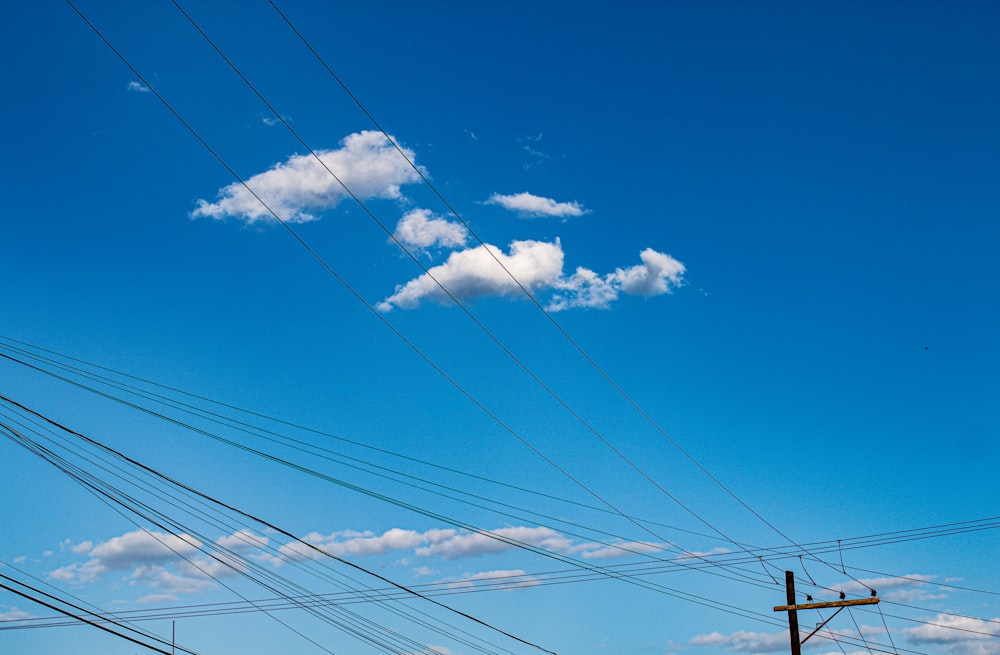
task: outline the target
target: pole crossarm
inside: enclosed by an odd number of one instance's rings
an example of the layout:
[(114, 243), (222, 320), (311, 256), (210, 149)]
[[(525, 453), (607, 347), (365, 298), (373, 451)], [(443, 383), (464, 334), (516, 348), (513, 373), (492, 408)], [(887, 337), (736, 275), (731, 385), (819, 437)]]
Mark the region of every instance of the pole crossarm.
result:
[(812, 609), (816, 609), (876, 604), (880, 602), (880, 598), (862, 599), (814, 603), (792, 605), (776, 606), (772, 610), (776, 612), (781, 611), (792, 611)]

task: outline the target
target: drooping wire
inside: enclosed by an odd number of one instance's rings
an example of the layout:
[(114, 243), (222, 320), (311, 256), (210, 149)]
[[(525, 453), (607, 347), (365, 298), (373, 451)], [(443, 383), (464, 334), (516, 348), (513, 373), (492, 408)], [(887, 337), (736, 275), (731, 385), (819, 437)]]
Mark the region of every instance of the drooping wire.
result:
[[(660, 585), (639, 580), (633, 577), (623, 577), (604, 567), (598, 567), (586, 564), (574, 559), (532, 547), (521, 543), (520, 546), (551, 558), (566, 562), (575, 562), (579, 567), (595, 572), (599, 572), (614, 578), (620, 579), (642, 587), (697, 604), (773, 624), (780, 625), (768, 616), (745, 610), (737, 606), (709, 599)], [(117, 452), (83, 435), (79, 435), (79, 438), (89, 443), (93, 442), (98, 448), (112, 452)], [(216, 499), (205, 496), (208, 501), (226, 507), (225, 503)], [(30, 410), (25, 410), (39, 416), (47, 422), (59, 425), (50, 419)], [(514, 545), (519, 545), (513, 540), (500, 536), (493, 536)], [(265, 520), (254, 517), (254, 521), (258, 521), (263, 525), (268, 525)], [(67, 432), (75, 435), (79, 434), (68, 428), (62, 427)], [(189, 493), (196, 495), (201, 493), (192, 489)], [(163, 474), (150, 470), (154, 476)], [(181, 482), (171, 482), (184, 488)], [(142, 468), (143, 464), (137, 463), (135, 465)], [(233, 511), (240, 513), (241, 511), (234, 508)], [(127, 460), (127, 456), (120, 455)], [(427, 513), (429, 517), (435, 515)], [(162, 476), (167, 480), (172, 479)]]
[[(724, 484), (699, 461), (685, 449), (614, 380), (584, 349), (540, 302), (537, 298), (513, 273), (487, 245), (484, 241), (396, 142), (347, 86), (306, 38), (287, 15), (280, 9), (274, 0), (267, 0), (271, 6), (319, 63), (391, 144), (453, 216), (467, 229), (469, 234), (477, 241), (527, 298), (546, 317), (549, 322), (602, 378), (658, 433), (714, 483), (741, 506), (773, 531), (793, 545), (803, 550), (799, 544), (769, 521)], [(666, 493), (658, 484), (598, 435), (603, 442), (645, 478)], [(671, 496), (666, 494), (676, 503), (733, 544), (739, 545)], [(290, 129), (285, 118), (275, 111), (276, 117)], [(447, 293), (446, 289), (431, 275), (431, 279)], [(412, 258), (423, 268), (422, 263), (410, 254)], [(813, 558), (818, 562), (831, 566), (818, 558)]]
[(896, 651), (896, 647), (889, 628), (887, 623), (883, 614), (880, 606), (876, 606), (878, 611), (888, 638), (892, 647), (894, 652)]
[[(553, 651), (544, 648), (467, 613), (425, 596), (378, 573), (328, 552), (259, 517), (255, 516), (197, 490), (143, 464), (106, 445), (96, 441), (4, 396), (0, 396), (2, 400), (81, 440), (93, 447), (121, 460), (153, 477), (196, 497), (262, 525), (288, 538), (306, 548), (374, 578), (414, 597), (425, 600), (432, 604), (528, 646), (554, 655)], [(231, 566), (228, 560), (222, 559), (220, 563)], [(170, 526), (160, 525), (163, 530)], [(49, 457), (45, 457), (46, 461), (51, 461)], [(230, 553), (227, 557), (236, 557)], [(154, 520), (146, 515), (147, 520)]]
[[(489, 339), (544, 391), (588, 431), (625, 463), (676, 504), (725, 539), (739, 548), (739, 544), (673, 495), (607, 439), (536, 374), (487, 327), (468, 308), (465, 304), (436, 278), (433, 273), (412, 250), (407, 247), (344, 182), (299, 134), (281, 112), (277, 110), (221, 49), (180, 4), (178, 0), (171, 0), (175, 7), (274, 116), (351, 198), (378, 226), (421, 270)], [(517, 437), (551, 466), (623, 518), (649, 534), (675, 548), (679, 547), (647, 526), (636, 521), (607, 500), (582, 483), (522, 439)], [(405, 154), (392, 137), (383, 131), (383, 135), (426, 182), (426, 177)], [(499, 263), (499, 258), (483, 243), (483, 248)], [(698, 553), (686, 552), (689, 557), (698, 557)]]
[[(143, 641), (137, 637), (114, 630), (99, 622), (91, 619), (83, 614), (79, 614), (58, 606), (39, 597), (0, 581), (1, 588), (35, 603), (74, 619), (75, 621), (83, 623), (163, 655), (174, 655), (171, 651)], [(17, 584), (45, 597), (52, 598), (50, 595), (22, 582), (17, 581), (0, 573), (0, 578)], [(85, 610), (63, 600), (59, 601), (84, 613)], [(160, 639), (155, 640), (167, 646), (172, 645)], [(196, 653), (185, 648), (181, 648), (185, 653)], [(119, 627), (128, 628), (115, 622)]]

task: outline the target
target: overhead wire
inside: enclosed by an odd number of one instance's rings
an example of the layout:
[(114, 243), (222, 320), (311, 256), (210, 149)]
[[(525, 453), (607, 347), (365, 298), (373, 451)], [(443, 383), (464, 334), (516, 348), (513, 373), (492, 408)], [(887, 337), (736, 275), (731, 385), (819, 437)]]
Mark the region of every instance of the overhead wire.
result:
[[(925, 533), (932, 534), (936, 536), (943, 534), (949, 530), (954, 531), (962, 528), (971, 529), (985, 529), (989, 527), (997, 527), (1000, 523), (993, 521), (989, 523), (987, 518), (979, 521), (971, 521), (953, 524), (949, 526), (934, 526), (930, 528), (923, 529)], [(882, 543), (892, 543), (891, 539), (880, 542), (870, 537), (859, 537), (846, 540), (850, 544), (859, 543), (859, 547), (866, 547), (872, 545), (879, 545)], [(765, 549), (760, 549), (771, 557), (791, 557), (795, 553), (788, 553), (780, 549), (770, 548)], [(884, 533), (888, 535), (897, 534), (906, 535), (907, 539), (915, 538), (916, 533), (916, 529), (905, 531), (896, 531), (896, 533)], [(822, 542), (815, 542), (810, 545), (814, 552), (819, 552), (823, 547)], [(843, 549), (843, 539), (833, 547), (839, 551)], [(756, 554), (756, 558), (766, 567), (764, 556)], [(624, 551), (629, 551), (628, 547), (622, 547), (616, 544), (606, 544), (612, 547), (618, 547)], [(732, 564), (737, 564), (740, 560), (728, 556)], [(649, 556), (657, 562), (665, 562), (661, 558)], [(174, 421), (182, 427), (189, 427), (184, 423)], [(26, 365), (26, 363), (16, 359), (10, 360)], [(828, 552), (832, 546), (828, 545), (825, 547)], [(1, 355), (4, 357), (10, 359), (9, 355)], [(96, 393), (101, 393), (89, 388), (88, 389)], [(744, 546), (747, 548), (757, 548), (750, 546)], [(45, 371), (45, 370), (36, 368), (35, 370)], [(635, 553), (637, 554), (646, 555), (645, 553)], [(769, 576), (773, 579), (769, 572), (767, 572)], [(822, 588), (815, 584), (816, 588)], [(458, 525), (462, 525), (459, 523), (452, 523)], [(692, 563), (688, 566), (695, 566)], [(154, 412), (153, 416), (158, 416)], [(574, 523), (576, 526), (581, 524)], [(105, 397), (114, 397), (105, 395)], [(229, 443), (224, 440), (223, 443)], [(576, 533), (568, 533), (572, 535)], [(668, 563), (667, 566), (672, 565)]]
[[(6, 402), (33, 415), (99, 450), (109, 454), (126, 462), (130, 465), (157, 479), (209, 503), (265, 526), (280, 533), (305, 548), (319, 552), (333, 560), (371, 576), (417, 598), (423, 599), (440, 608), (451, 612), (521, 643), (541, 650), (545, 649), (473, 616), (445, 605), (441, 602), (430, 599), (371, 570), (329, 553), (323, 552), (313, 545), (270, 523), (196, 490), (126, 456), (118, 451), (96, 441), (42, 415), (6, 397), (0, 397)], [(209, 554), (222, 564), (232, 567), (231, 562), (240, 560), (237, 555), (218, 545), (213, 545), (209, 548), (225, 553), (225, 557), (221, 560), (217, 555)], [(152, 511), (161, 516), (160, 520), (148, 515), (142, 515), (148, 520), (175, 523), (172, 519), (168, 519), (160, 512), (144, 505), (148, 511)], [(244, 562), (245, 565), (268, 577), (272, 576), (271, 572), (262, 571), (254, 562)], [(91, 475), (91, 482), (86, 485), (92, 488), (105, 484), (94, 480)], [(202, 536), (202, 541), (209, 544), (213, 543), (211, 538)], [(54, 456), (49, 452), (45, 459), (51, 463)], [(163, 529), (170, 527), (162, 523), (156, 523)], [(132, 503), (140, 502), (132, 498)], [(79, 476), (71, 476), (77, 480)], [(124, 503), (131, 509), (131, 505)], [(190, 532), (197, 534), (196, 530)]]
[[(791, 544), (798, 546), (796, 542), (752, 507), (720, 480), (676, 440), (618, 384), (570, 334), (501, 260), (416, 164), (410, 158), (306, 38), (293, 22), (278, 6), (275, 0), (268, 0), (270, 5), (330, 76), (346, 93), (372, 123), (392, 145), (397, 152), (410, 166), (432, 192), (490, 256), (525, 296), (544, 316), (557, 331), (612, 388), (630, 406), (659, 434), (715, 484), (752, 515)], [(731, 539), (675, 498), (595, 431), (591, 429), (599, 439), (635, 470), (679, 505), (711, 529), (735, 544)], [(404, 248), (409, 255), (442, 290), (455, 299), (427, 270), (420, 261)], [(456, 299), (456, 303), (479, 325), (478, 321)], [(275, 116), (291, 130), (284, 117), (275, 111)], [(176, 6), (178, 0), (172, 0)]]
[[(458, 523), (457, 526), (473, 531), (477, 531), (485, 535), (503, 542), (558, 561), (571, 564), (578, 567), (613, 579), (617, 579), (670, 596), (730, 613), (735, 613), (742, 616), (747, 611), (734, 605), (714, 600), (619, 573), (608, 567), (593, 565), (572, 557), (543, 549), (533, 545), (518, 541), (509, 537), (470, 526)], [(418, 510), (427, 515), (447, 522), (448, 518), (423, 510)], [(256, 520), (268, 525), (263, 519), (255, 517)], [(89, 437), (81, 436), (81, 438), (89, 441)], [(211, 500), (224, 505), (220, 500)], [(304, 467), (294, 466), (304, 471)], [(313, 547), (307, 543), (305, 547)], [(196, 494), (201, 492), (191, 491)], [(4, 400), (11, 402), (9, 398)], [(51, 419), (43, 419), (51, 422)]]
[[(181, 5), (178, 0), (170, 0), (174, 6), (274, 116), (338, 184), (363, 211), (441, 290), (481, 331), (533, 381), (576, 420), (619, 458), (676, 504), (718, 534), (735, 545), (735, 541), (677, 498), (610, 442), (592, 425), (536, 374), (485, 325), (471, 311), (463, 302), (444, 285), (410, 248), (406, 246), (349, 187), (299, 134), (290, 124), (285, 116), (278, 111)], [(675, 547), (681, 548), (655, 531), (632, 518), (543, 453), (520, 435), (516, 435), (519, 440), (558, 472), (618, 514), (652, 536)], [(391, 137), (385, 135), (398, 151), (403, 152)], [(407, 161), (414, 169), (419, 168), (403, 154)], [(291, 230), (287, 223), (282, 221), (286, 228)], [(419, 175), (426, 180), (425, 176), (418, 171)], [(696, 553), (687, 553), (692, 556), (697, 557)], [(374, 309), (366, 303), (368, 309)]]
[[(400, 332), (379, 312), (367, 303), (353, 287), (341, 276), (284, 221), (263, 200), (222, 158), (172, 106), (100, 31), (70, 0), (66, 0), (70, 6), (112, 51), (167, 108), (196, 138), (281, 225), (323, 266), (353, 295), (360, 301), (382, 322), (461, 393), (475, 404), (501, 427), (520, 441), (541, 458), (569, 479), (620, 515), (666, 543), (673, 543), (638, 523), (546, 456), (471, 394), (433, 362), (412, 342)], [(735, 575), (745, 577), (745, 574), (736, 571)], [(698, 557), (697, 553), (688, 553), (692, 557)], [(753, 578), (747, 578), (748, 582), (753, 582)], [(349, 189), (344, 189), (353, 196)]]
[[(57, 612), (72, 618), (77, 622), (86, 624), (125, 640), (164, 655), (173, 655), (173, 644), (153, 637), (157, 643), (161, 643), (165, 647), (161, 647), (143, 640), (136, 636), (114, 630), (102, 623), (112, 621), (94, 621), (85, 614), (79, 614), (42, 598), (41, 596), (60, 602), (81, 612), (86, 611), (62, 599), (58, 599), (38, 589), (0, 573), (0, 578), (7, 581), (25, 588), (38, 595), (14, 587), (6, 582), (0, 582), (0, 588)], [(115, 624), (133, 632), (138, 632), (116, 622)], [(181, 647), (184, 652), (195, 654), (195, 652)], [(147, 633), (141, 633), (144, 637), (151, 638)], [(165, 646), (171, 646), (172, 650), (166, 650)]]
[[(753, 618), (757, 619), (759, 617), (750, 617)], [(207, 537), (204, 538), (207, 539)]]

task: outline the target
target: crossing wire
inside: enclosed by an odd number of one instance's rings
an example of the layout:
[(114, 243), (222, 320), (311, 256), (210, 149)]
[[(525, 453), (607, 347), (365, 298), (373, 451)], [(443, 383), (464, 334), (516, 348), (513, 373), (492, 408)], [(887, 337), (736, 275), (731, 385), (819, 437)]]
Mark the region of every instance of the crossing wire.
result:
[[(526, 297), (544, 316), (557, 331), (612, 388), (628, 404), (658, 433), (714, 483), (741, 506), (773, 531), (790, 543), (797, 546), (796, 542), (763, 516), (723, 483), (692, 455), (625, 391), (569, 333), (499, 258), (422, 171), (416, 165), (322, 57), (291, 20), (278, 6), (274, 0), (267, 1), (320, 64), (383, 135), (455, 218), (461, 223)], [(675, 502), (713, 530), (734, 544), (736, 543), (662, 489)], [(608, 442), (604, 443), (645, 478), (659, 488), (661, 487)], [(423, 267), (422, 263), (404, 247), (404, 251), (447, 293), (443, 286)], [(290, 129), (284, 117), (275, 112), (276, 117)], [(176, 6), (178, 0), (172, 0)]]
[[(677, 498), (616, 447), (537, 375), (484, 324), (473, 314), (469, 308), (442, 283), (411, 249), (407, 247), (343, 181), (289, 123), (286, 117), (274, 107), (179, 3), (178, 0), (171, 0), (175, 7), (267, 108), (351, 198), (378, 226), (457, 307), (507, 356), (535, 383), (552, 398), (580, 424), (625, 463), (676, 504), (731, 543), (738, 545), (735, 541)], [(598, 495), (547, 457), (542, 458), (554, 468), (627, 520), (657, 539), (670, 543), (667, 539), (646, 526), (633, 520), (606, 499)], [(385, 136), (401, 154), (402, 152), (393, 138), (383, 132)], [(419, 169), (404, 153), (404, 157), (411, 167)], [(418, 173), (426, 182), (426, 177), (418, 169)], [(530, 446), (539, 457), (540, 452)], [(694, 553), (686, 553), (690, 556), (699, 557)], [(484, 250), (490, 250), (483, 244)]]
[[(546, 463), (596, 499), (639, 528), (664, 542), (671, 542), (629, 516), (543, 453), (535, 446), (486, 406), (432, 360), (413, 342), (388, 321), (382, 313), (365, 301), (358, 291), (344, 278), (285, 221), (273, 210), (196, 130), (177, 111), (155, 87), (128, 60), (86, 16), (71, 0), (65, 2), (75, 11), (88, 26), (170, 112), (208, 151), (260, 204), (303, 248), (378, 319), (444, 379), (505, 431), (513, 436)], [(344, 190), (368, 213), (374, 217), (366, 206), (345, 185)], [(734, 544), (739, 544), (694, 513), (697, 518)], [(689, 553), (692, 558), (699, 558), (697, 553)], [(745, 576), (737, 571), (734, 575)]]
[[(921, 537), (917, 536), (922, 533), (926, 539), (927, 538), (995, 528), (1000, 526), (1000, 522), (997, 521), (998, 517), (987, 519), (982, 519), (975, 521), (958, 522), (941, 526), (933, 526), (926, 528), (898, 531), (886, 533), (881, 533), (883, 538), (877, 539), (871, 536), (851, 538), (846, 540), (837, 540), (835, 547), (832, 542), (815, 542), (808, 544), (814, 553), (825, 552), (830, 552), (835, 549), (839, 553), (843, 548), (844, 542), (847, 542), (849, 548), (854, 548), (867, 547), (889, 543), (895, 543), (901, 540), (912, 540)], [(123, 402), (127, 405), (146, 412), (156, 417), (161, 418), (159, 415), (145, 408), (128, 403), (114, 396), (105, 394), (94, 389), (69, 380), (56, 375), (45, 369), (32, 366), (22, 361), (4, 354), (0, 354), (0, 356), (23, 365), (28, 366), (35, 370), (55, 376), (58, 379), (75, 384), (90, 391), (119, 402)], [(794, 554), (778, 548), (761, 548), (744, 544), (744, 548), (753, 548), (759, 551), (766, 553), (769, 558), (791, 558)], [(674, 566), (679, 566), (674, 560), (664, 560), (651, 554), (643, 553), (635, 553), (644, 556), (667, 567)], [(749, 559), (742, 560), (733, 558), (727, 555), (727, 560), (729, 564), (733, 565), (750, 561)], [(629, 551), (630, 549), (619, 544), (610, 544), (604, 542), (607, 546), (619, 548), (620, 550)], [(758, 554), (754, 556), (762, 562), (760, 563), (765, 565), (764, 556)], [(192, 427), (184, 423), (177, 422), (177, 425), (190, 429)], [(520, 518), (515, 515), (501, 512), (502, 515), (508, 516), (514, 518)], [(586, 528), (577, 523), (565, 521), (560, 521), (562, 522)], [(594, 531), (604, 534), (611, 534), (592, 528), (588, 528)], [(656, 564), (655, 570), (667, 570)], [(824, 589), (814, 583), (813, 583), (814, 588)], [(894, 538), (895, 535), (903, 535), (904, 538)], [(239, 428), (249, 434), (253, 434), (253, 432)], [(331, 459), (321, 455), (317, 455), (309, 453), (326, 459)], [(458, 525), (462, 525), (460, 523), (452, 520), (453, 524)], [(574, 533), (570, 532), (570, 536), (581, 536)], [(694, 564), (690, 564), (691, 569), (699, 565)], [(133, 388), (129, 390), (138, 393), (137, 389)], [(174, 390), (180, 393), (187, 393), (178, 390)], [(209, 399), (205, 399), (209, 402), (216, 402)], [(270, 432), (276, 436), (281, 436), (276, 433)], [(47, 360), (51, 365), (53, 360)], [(107, 382), (110, 381), (106, 378), (102, 378)], [(74, 369), (79, 373), (81, 369)], [(251, 427), (244, 423), (243, 426)], [(24, 356), (30, 356), (29, 352)], [(148, 382), (151, 384), (156, 385), (156, 383)], [(480, 505), (474, 505), (478, 507), (483, 507)], [(229, 443), (227, 440), (222, 443)], [(881, 535), (875, 535), (876, 538)], [(922, 580), (914, 580), (920, 582)]]

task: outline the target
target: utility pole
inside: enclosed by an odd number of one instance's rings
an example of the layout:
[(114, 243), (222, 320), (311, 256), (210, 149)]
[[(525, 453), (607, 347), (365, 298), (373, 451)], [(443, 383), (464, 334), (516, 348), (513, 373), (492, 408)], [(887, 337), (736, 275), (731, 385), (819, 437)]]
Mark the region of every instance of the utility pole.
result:
[[(875, 595), (876, 591), (872, 589), (872, 597), (867, 599), (845, 600), (842, 592), (840, 601), (799, 604), (795, 604), (794, 575), (792, 571), (785, 571), (787, 605), (773, 607), (774, 611), (788, 611), (788, 617), (790, 637), (791, 655), (801, 655), (801, 645), (814, 635), (845, 607), (860, 605), (878, 604), (880, 600)], [(836, 612), (817, 626), (811, 633), (804, 638), (800, 638), (797, 613), (798, 610), (829, 608), (838, 608)]]

